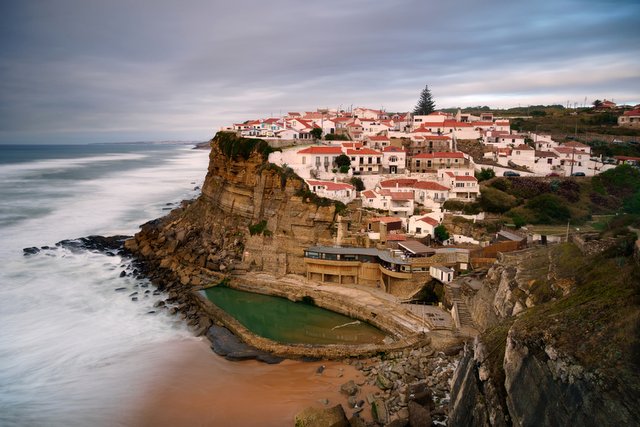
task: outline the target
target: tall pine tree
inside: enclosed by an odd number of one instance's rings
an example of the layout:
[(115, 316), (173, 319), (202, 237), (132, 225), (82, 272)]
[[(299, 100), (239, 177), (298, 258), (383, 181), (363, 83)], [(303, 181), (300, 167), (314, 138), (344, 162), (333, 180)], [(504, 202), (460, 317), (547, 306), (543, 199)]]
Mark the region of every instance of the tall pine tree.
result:
[(435, 111), (435, 102), (433, 101), (431, 93), (427, 84), (422, 91), (419, 98), (418, 102), (413, 111), (414, 115), (427, 115)]

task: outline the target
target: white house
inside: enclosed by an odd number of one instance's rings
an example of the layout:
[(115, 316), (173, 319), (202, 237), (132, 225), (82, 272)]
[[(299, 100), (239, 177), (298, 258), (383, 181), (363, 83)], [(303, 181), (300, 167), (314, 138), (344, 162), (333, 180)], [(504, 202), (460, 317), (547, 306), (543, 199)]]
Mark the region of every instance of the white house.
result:
[(308, 180), (306, 181), (311, 190), (319, 196), (328, 198), (340, 201), (346, 204), (354, 200), (356, 195), (356, 192), (354, 186), (344, 183), (340, 183), (332, 181)]
[(640, 127), (640, 109), (635, 109), (628, 111), (624, 112), (621, 116), (618, 117), (618, 126), (635, 127)]
[(393, 146), (387, 146), (382, 149), (382, 165), (383, 173), (397, 174), (398, 173), (405, 173), (406, 169), (406, 156), (407, 154), (405, 150), (401, 148)]
[(430, 208), (437, 207), (449, 198), (450, 187), (431, 181), (418, 181), (413, 185), (416, 202)]
[(387, 211), (388, 214), (400, 217), (408, 217), (413, 213), (414, 207), (414, 195), (413, 191), (393, 191), (386, 189), (379, 189), (375, 190), (367, 190), (362, 192), (361, 196), (363, 207), (365, 207)]
[(378, 151), (368, 148), (362, 148), (360, 149), (346, 149), (346, 154), (351, 158), (351, 166), (353, 173), (366, 174), (376, 174), (381, 172), (382, 168), (382, 153)]
[(428, 236), (434, 237), (434, 229), (439, 225), (439, 221), (429, 216), (419, 215), (414, 215), (409, 218), (408, 223), (408, 233), (416, 237), (420, 238), (424, 238)]
[(431, 277), (443, 283), (448, 283), (453, 280), (454, 276), (454, 270), (444, 266), (430, 266), (430, 270), (429, 270)]

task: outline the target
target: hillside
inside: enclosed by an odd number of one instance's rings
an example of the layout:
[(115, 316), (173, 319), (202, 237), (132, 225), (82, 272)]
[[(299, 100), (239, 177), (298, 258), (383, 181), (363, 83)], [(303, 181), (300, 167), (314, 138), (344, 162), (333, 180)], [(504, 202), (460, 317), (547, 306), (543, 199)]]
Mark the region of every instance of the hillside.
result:
[[(586, 256), (573, 244), (565, 244), (549, 248), (530, 249), (504, 259), (493, 267), (485, 281), (485, 293), (490, 289), (490, 296), (479, 294), (471, 298), (475, 303), (474, 315), (486, 319), (498, 319), (498, 323), (488, 327), (462, 361), (453, 384), (451, 424), (477, 426), (496, 425), (629, 425), (640, 417), (640, 276), (637, 253), (634, 258), (633, 246), (636, 235), (619, 238), (616, 245), (599, 254)], [(492, 315), (482, 314), (483, 309)]]

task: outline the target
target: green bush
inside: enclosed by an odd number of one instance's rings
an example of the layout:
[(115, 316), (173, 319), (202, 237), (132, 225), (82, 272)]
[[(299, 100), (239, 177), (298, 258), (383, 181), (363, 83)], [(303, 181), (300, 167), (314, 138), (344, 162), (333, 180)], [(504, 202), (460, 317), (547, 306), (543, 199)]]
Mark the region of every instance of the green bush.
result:
[(364, 191), (365, 187), (363, 182), (361, 178), (357, 177), (352, 177), (350, 181), (351, 184), (355, 186), (356, 191)]
[(340, 173), (344, 173), (344, 174), (348, 173), (350, 168), (349, 165), (342, 165), (344, 166), (340, 166), (339, 171)]
[(270, 153), (278, 150), (271, 147), (266, 141), (259, 139), (238, 137), (234, 132), (218, 132), (214, 139), (217, 143), (220, 150), (225, 156), (231, 159), (238, 157), (238, 156), (247, 161), (253, 152), (257, 152), (261, 154), (263, 161), (267, 159)]
[(482, 190), (479, 205), (483, 211), (494, 213), (503, 213), (508, 211), (517, 205), (517, 199), (513, 196), (497, 189), (492, 187), (487, 187)]
[(508, 192), (510, 190), (511, 186), (511, 182), (509, 179), (505, 178), (499, 178), (491, 182), (490, 186), (504, 192)]
[(266, 236), (270, 236), (272, 233), (266, 228), (267, 226), (267, 220), (263, 220), (255, 224), (251, 225), (248, 226), (250, 234), (253, 236), (253, 235), (257, 235), (262, 234)]
[(542, 194), (527, 201), (525, 207), (531, 211), (535, 215), (536, 219), (535, 222), (538, 223), (551, 224), (564, 223), (571, 218), (571, 213), (561, 198), (553, 194)]
[(475, 173), (475, 177), (477, 178), (479, 182), (487, 180), (495, 177), (495, 172), (493, 169), (489, 168), (481, 168), (481, 170), (480, 171)]
[(325, 140), (331, 141), (332, 140), (348, 141), (349, 139), (349, 137), (347, 135), (343, 134), (337, 134), (333, 133), (335, 134), (329, 134), (325, 135)]

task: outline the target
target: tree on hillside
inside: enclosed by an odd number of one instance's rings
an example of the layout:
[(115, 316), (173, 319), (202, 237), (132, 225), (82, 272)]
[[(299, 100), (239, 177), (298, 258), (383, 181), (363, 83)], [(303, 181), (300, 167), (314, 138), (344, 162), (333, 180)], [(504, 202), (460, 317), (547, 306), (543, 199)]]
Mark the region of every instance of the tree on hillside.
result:
[(350, 157), (345, 154), (341, 154), (335, 158), (335, 164), (339, 167), (346, 166), (350, 166), (351, 162)]
[(440, 224), (440, 225), (436, 226), (434, 230), (434, 234), (437, 241), (441, 242), (441, 243), (449, 239), (450, 236), (449, 233), (444, 225)]
[(310, 134), (316, 139), (321, 139), (322, 135), (323, 132), (321, 128), (316, 127), (312, 129), (311, 128)]
[(350, 181), (352, 185), (354, 185), (356, 191), (361, 192), (359, 191), (364, 191), (365, 187), (363, 182), (361, 178), (357, 177), (352, 177)]
[(602, 101), (598, 99), (596, 99), (592, 104), (595, 110), (601, 107), (602, 105)]
[(435, 102), (433, 101), (431, 93), (427, 84), (422, 91), (418, 100), (418, 102), (413, 111), (414, 115), (427, 115), (435, 111)]

